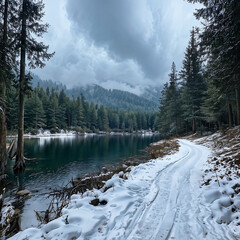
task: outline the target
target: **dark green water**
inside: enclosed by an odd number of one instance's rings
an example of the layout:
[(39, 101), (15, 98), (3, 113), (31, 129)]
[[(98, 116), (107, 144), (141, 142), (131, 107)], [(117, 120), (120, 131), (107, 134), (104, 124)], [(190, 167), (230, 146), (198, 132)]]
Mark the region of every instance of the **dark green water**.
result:
[(49, 137), (34, 139), (25, 139), (25, 156), (28, 158), (39, 158), (41, 160), (27, 161), (27, 166), (23, 175), (19, 176), (15, 176), (11, 171), (15, 161), (10, 161), (7, 169), (8, 179), (10, 183), (7, 188), (7, 194), (9, 200), (16, 198), (16, 192), (23, 189), (27, 189), (31, 191), (32, 198), (26, 201), (22, 209), (22, 227), (23, 229), (33, 225), (37, 226), (38, 222), (34, 220), (35, 214), (34, 210), (46, 210), (49, 201), (46, 199), (46, 195), (39, 195), (66, 185), (71, 179), (79, 175), (83, 176), (88, 173), (98, 172), (104, 166), (119, 162), (123, 159), (129, 157), (143, 154), (140, 150), (144, 149), (152, 142), (159, 140), (159, 136), (155, 135), (151, 136), (147, 135), (131, 135), (129, 136), (109, 136), (65, 137), (49, 138)]
[(16, 183), (20, 189), (28, 188), (35, 189), (50, 187), (57, 187), (67, 183), (71, 178), (80, 175), (82, 176), (87, 173), (92, 173), (97, 171), (102, 167), (108, 164), (112, 164), (120, 161), (124, 158), (140, 154), (143, 154), (139, 151), (147, 147), (151, 142), (159, 140), (159, 136), (140, 136), (133, 135), (129, 136), (109, 136), (67, 137), (49, 138), (25, 139), (25, 156), (28, 158), (38, 158), (41, 160), (31, 161), (27, 161), (27, 167), (23, 176), (19, 177), (14, 176), (12, 172), (13, 160), (8, 165), (7, 171), (10, 180)]

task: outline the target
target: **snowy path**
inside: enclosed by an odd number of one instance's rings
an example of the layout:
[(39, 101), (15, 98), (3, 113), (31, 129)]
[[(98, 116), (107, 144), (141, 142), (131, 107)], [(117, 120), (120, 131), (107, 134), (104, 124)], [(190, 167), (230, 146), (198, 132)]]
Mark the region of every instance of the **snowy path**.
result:
[[(122, 173), (113, 176), (113, 178), (107, 181), (105, 185), (110, 188), (107, 191), (99, 190), (88, 191), (82, 195), (78, 194), (72, 196), (69, 206), (62, 211), (63, 215), (59, 218), (39, 228), (29, 228), (11, 238), (11, 240), (21, 240), (26, 239), (30, 240), (41, 239), (70, 240), (74, 239), (81, 240), (159, 240), (164, 239), (187, 240), (194, 239), (198, 240), (202, 239), (213, 240), (231, 240), (235, 239), (227, 224), (219, 224), (212, 218), (211, 199), (215, 197), (212, 193), (207, 197), (209, 201), (206, 201), (206, 192), (201, 188), (202, 178), (202, 166), (207, 160), (211, 152), (208, 148), (198, 145), (186, 140), (179, 140), (180, 144), (179, 152), (160, 159), (153, 160), (135, 167), (131, 167), (131, 172), (128, 176), (128, 180), (124, 180)], [(95, 198), (107, 201), (106, 205), (93, 206), (89, 204)]]
[(212, 223), (210, 218), (211, 214), (210, 210), (202, 204), (202, 196), (199, 187), (201, 176), (199, 173), (202, 163), (206, 161), (209, 154), (209, 150), (202, 146), (196, 145), (184, 140), (180, 140), (181, 145), (188, 149), (188, 153), (181, 159), (172, 164), (170, 164), (160, 172), (153, 184), (155, 195), (152, 201), (145, 200), (144, 206), (133, 230), (129, 234), (128, 239), (197, 239), (233, 239), (233, 237), (227, 235), (228, 230), (216, 223)]

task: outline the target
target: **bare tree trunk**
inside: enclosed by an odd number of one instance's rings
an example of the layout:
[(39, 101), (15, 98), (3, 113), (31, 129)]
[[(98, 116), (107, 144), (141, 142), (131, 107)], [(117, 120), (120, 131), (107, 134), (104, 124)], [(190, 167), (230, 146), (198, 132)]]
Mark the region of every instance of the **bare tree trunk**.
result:
[(240, 101), (239, 90), (239, 86), (236, 86), (235, 90), (236, 98), (236, 106), (237, 120), (237, 125), (240, 125)]
[(175, 121), (176, 127), (176, 136), (178, 136), (178, 122), (177, 117)]
[(230, 102), (229, 103), (229, 98), (227, 101), (228, 111), (229, 125), (230, 128), (234, 127), (233, 126), (233, 117), (232, 106)]
[(201, 137), (203, 134), (202, 121), (203, 120), (200, 120), (200, 125)]
[(2, 210), (4, 202), (4, 199), (5, 189), (3, 185), (3, 182), (0, 182), (0, 222), (2, 219)]
[(5, 177), (5, 173), (7, 162), (6, 139), (7, 130), (6, 127), (6, 117), (5, 113), (6, 107), (6, 72), (5, 74), (6, 68), (6, 53), (7, 37), (7, 33), (8, 13), (8, 0), (5, 0), (4, 13), (4, 22), (3, 31), (2, 46), (1, 50), (2, 56), (1, 55), (0, 76), (0, 181)]
[[(5, 109), (3, 106), (2, 102), (0, 105), (0, 182), (4, 177), (5, 179), (5, 172), (7, 163), (7, 159), (6, 142), (6, 124)], [(4, 84), (0, 84), (1, 91), (5, 91), (5, 90), (2, 85)]]
[(195, 119), (192, 119), (192, 132), (193, 134), (196, 133), (196, 126)]
[(24, 97), (25, 77), (25, 68), (26, 62), (25, 64), (26, 58), (26, 0), (23, 0), (23, 11), (21, 39), (21, 48), (20, 69), (19, 90), (19, 100), (18, 121), (18, 137), (17, 150), (16, 159), (14, 167), (14, 171), (17, 172), (22, 171), (25, 169), (24, 150), (24, 137), (23, 139), (24, 131)]

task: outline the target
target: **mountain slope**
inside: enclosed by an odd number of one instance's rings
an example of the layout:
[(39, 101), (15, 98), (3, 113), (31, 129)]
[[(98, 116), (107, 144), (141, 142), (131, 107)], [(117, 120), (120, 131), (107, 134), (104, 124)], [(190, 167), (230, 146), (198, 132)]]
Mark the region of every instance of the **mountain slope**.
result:
[(161, 88), (157, 88), (153, 89), (147, 88), (144, 93), (140, 96), (129, 92), (115, 89), (109, 90), (102, 87), (98, 85), (90, 85), (83, 87), (76, 87), (71, 89), (67, 89), (66, 86), (61, 83), (50, 81), (52, 80), (42, 80), (37, 76), (33, 74), (33, 79), (32, 84), (35, 88), (38, 84), (45, 89), (47, 88), (54, 89), (59, 92), (62, 90), (64, 90), (68, 96), (76, 98), (82, 94), (86, 99), (87, 101), (91, 102), (111, 108), (116, 109), (133, 111), (146, 112), (154, 112), (158, 111), (158, 105), (160, 94)]
[(96, 104), (103, 105), (110, 108), (128, 110), (137, 111), (152, 112), (157, 111), (158, 106), (155, 102), (128, 92), (114, 89), (112, 90), (108, 90), (97, 85), (90, 85), (92, 86), (74, 88), (74, 89), (67, 90), (67, 94), (76, 98), (78, 95), (83, 94), (88, 101), (93, 102)]

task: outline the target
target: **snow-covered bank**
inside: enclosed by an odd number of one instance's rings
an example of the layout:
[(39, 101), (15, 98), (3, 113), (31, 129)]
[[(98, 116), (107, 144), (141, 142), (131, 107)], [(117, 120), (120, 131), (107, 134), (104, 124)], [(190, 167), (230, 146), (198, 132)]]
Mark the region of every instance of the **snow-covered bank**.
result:
[[(38, 138), (49, 137), (53, 138), (55, 137), (59, 138), (60, 137), (82, 136), (89, 137), (87, 136), (106, 135), (122, 136), (127, 135), (139, 135), (146, 136), (159, 135), (159, 132), (157, 131), (146, 130), (142, 130), (131, 132), (107, 132), (101, 131), (97, 133), (82, 132), (78, 132), (70, 130), (64, 130), (62, 129), (58, 131), (60, 132), (53, 133), (52, 134), (50, 130), (47, 130), (39, 129), (37, 134), (28, 133), (24, 134), (24, 138)], [(18, 136), (16, 135), (9, 135), (8, 138), (15, 138)]]
[(9, 231), (11, 226), (10, 225), (12, 220), (14, 216), (15, 211), (14, 210), (11, 204), (7, 204), (1, 209), (1, 213), (0, 228), (0, 237), (5, 236), (8, 234), (8, 230)]
[[(51, 133), (50, 130), (42, 130), (40, 128), (36, 134), (26, 133), (24, 134), (24, 138), (34, 138), (51, 137), (61, 137), (76, 136), (76, 132), (75, 131), (61, 130), (57, 133)], [(12, 138), (17, 138), (17, 134), (15, 135), (8, 135), (7, 137), (11, 139)]]
[(228, 225), (236, 237), (236, 239), (240, 239), (240, 168), (240, 127), (239, 126), (229, 129), (224, 132), (219, 131), (212, 135), (200, 138), (194, 141), (208, 147), (212, 148), (212, 155), (204, 165), (203, 170), (203, 186), (207, 203), (212, 212), (212, 218), (218, 223), (222, 225)]
[(32, 138), (49, 137), (58, 137), (75, 136), (76, 134), (76, 132), (74, 131), (63, 130), (63, 129), (61, 130), (57, 133), (51, 133), (50, 130), (45, 130), (39, 129), (37, 134), (33, 134), (29, 133), (28, 134), (24, 134), (24, 137), (28, 138)]
[[(108, 180), (103, 188), (99, 190), (86, 191), (83, 195), (77, 194), (72, 196), (69, 206), (63, 210), (61, 217), (39, 228), (31, 228), (17, 234), (10, 240), (37, 239), (56, 239), (60, 240), (81, 239), (163, 239), (169, 238), (182, 239), (235, 239), (230, 230), (228, 225), (224, 224), (218, 224), (212, 217), (212, 210), (209, 208), (208, 201), (205, 196), (204, 189), (200, 187), (202, 182), (202, 174), (201, 169), (203, 165), (207, 160), (210, 153), (209, 149), (205, 147), (197, 145), (186, 140), (180, 140), (180, 147), (179, 152), (161, 159), (153, 160), (135, 167), (131, 167), (131, 172), (124, 176), (123, 172), (113, 176), (112, 179)], [(98, 206), (94, 206), (90, 204), (93, 199), (98, 199)]]
[[(103, 231), (110, 233), (110, 228), (117, 227), (115, 225), (121, 223), (117, 219), (120, 219), (122, 214), (126, 213), (126, 216), (122, 218), (121, 224), (124, 224), (124, 220), (127, 216), (131, 217), (139, 206), (140, 206), (144, 196), (150, 193), (151, 184), (160, 169), (177, 160), (188, 153), (184, 150), (176, 154), (171, 160), (167, 157), (163, 161), (155, 160), (146, 164), (142, 164), (136, 167), (131, 167), (131, 173), (127, 176), (128, 180), (124, 180), (124, 176), (120, 173), (106, 182), (106, 187), (111, 187), (105, 193), (104, 190), (105, 187), (101, 190), (88, 191), (82, 195), (73, 195), (68, 208), (63, 210), (63, 215), (62, 217), (47, 224), (40, 229), (36, 229), (34, 228), (26, 230), (13, 237), (12, 239), (23, 239), (27, 236), (31, 239), (41, 239), (42, 235), (47, 237), (49, 239), (71, 239), (71, 237), (82, 237), (79, 239), (87, 239), (92, 238), (94, 234), (98, 237), (102, 237), (104, 240)], [(100, 201), (105, 200), (107, 201), (107, 205), (93, 206), (89, 204), (94, 198), (99, 198)], [(118, 226), (122, 228), (121, 232), (125, 231), (126, 226)], [(112, 233), (108, 239), (112, 239), (111, 235), (115, 233)], [(66, 217), (69, 224), (66, 224)]]

